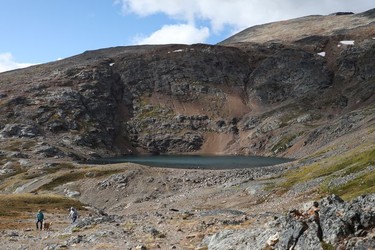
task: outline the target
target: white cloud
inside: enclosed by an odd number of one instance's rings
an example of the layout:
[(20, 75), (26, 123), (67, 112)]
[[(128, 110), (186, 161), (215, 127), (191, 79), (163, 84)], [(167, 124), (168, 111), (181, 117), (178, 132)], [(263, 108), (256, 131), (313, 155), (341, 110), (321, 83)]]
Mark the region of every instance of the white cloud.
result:
[(219, 32), (226, 26), (230, 26), (233, 30), (238, 30), (250, 27), (256, 25), (274, 21), (315, 14), (328, 14), (333, 12), (346, 11), (359, 12), (374, 8), (374, 0), (322, 0), (318, 1), (314, 0), (266, 0), (188, 0), (190, 1), (182, 0), (116, 0), (117, 3), (121, 3), (125, 13), (134, 13), (141, 16), (146, 16), (158, 13), (162, 13), (176, 20), (187, 22), (192, 25), (198, 21), (208, 21), (210, 24), (210, 29), (215, 32)]
[(7, 52), (8, 53), (0, 53), (0, 72), (2, 72), (20, 68), (23, 68), (31, 66), (36, 64), (28, 63), (22, 63), (16, 62), (11, 53)]
[(176, 19), (184, 20), (188, 20), (194, 18), (192, 15), (196, 12), (197, 6), (196, 6), (199, 1), (194, 1), (188, 0), (190, 1), (180, 0), (158, 0), (154, 1), (144, 0), (117, 0), (116, 2), (122, 4), (123, 9), (125, 13), (133, 13), (137, 14), (141, 16), (146, 16), (151, 15), (157, 13), (163, 13), (167, 15)]
[(167, 44), (171, 43), (186, 44), (191, 44), (204, 42), (208, 38), (210, 33), (208, 28), (206, 27), (197, 28), (194, 26), (186, 24), (181, 24), (177, 25), (165, 25), (159, 30), (153, 33), (147, 37), (137, 37), (135, 43), (138, 44)]

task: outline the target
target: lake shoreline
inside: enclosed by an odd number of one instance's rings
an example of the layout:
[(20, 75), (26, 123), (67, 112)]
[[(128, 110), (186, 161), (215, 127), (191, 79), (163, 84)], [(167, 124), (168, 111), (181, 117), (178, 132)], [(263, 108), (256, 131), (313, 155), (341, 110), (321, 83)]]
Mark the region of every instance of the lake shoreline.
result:
[(244, 156), (219, 155), (137, 155), (129, 156), (114, 158), (97, 159), (84, 162), (88, 164), (99, 165), (103, 165), (121, 163), (133, 163), (153, 167), (184, 169), (193, 169), (216, 170), (250, 169), (255, 168), (272, 166), (286, 163), (294, 161), (294, 159), (283, 158), (279, 157)]

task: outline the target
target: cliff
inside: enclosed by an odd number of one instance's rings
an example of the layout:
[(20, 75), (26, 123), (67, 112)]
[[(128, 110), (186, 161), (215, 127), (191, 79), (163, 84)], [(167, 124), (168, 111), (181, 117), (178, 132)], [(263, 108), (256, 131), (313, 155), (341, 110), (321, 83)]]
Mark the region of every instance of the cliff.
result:
[[(68, 157), (79, 160), (127, 154), (160, 153), (193, 153), (263, 155), (298, 157), (308, 154), (338, 138), (371, 125), (374, 99), (374, 66), (375, 36), (373, 10), (361, 14), (308, 17), (250, 28), (217, 45), (174, 45), (119, 47), (87, 52), (67, 59), (0, 74), (1, 118), (0, 130), (3, 154), (9, 155), (14, 150), (30, 157)], [(14, 144), (22, 145), (15, 150), (11, 149)]]
[[(360, 14), (338, 13), (327, 16), (312, 16), (249, 28), (216, 45), (203, 44), (117, 47), (85, 52), (67, 59), (0, 74), (0, 226), (2, 246), (8, 249), (56, 249), (73, 247), (79, 249), (223, 249), (236, 246), (240, 249), (366, 249), (374, 246), (375, 112), (375, 18), (374, 9)], [(155, 168), (126, 163), (99, 166), (87, 164), (81, 161), (129, 154), (207, 154), (280, 156), (294, 158), (294, 161), (277, 166), (248, 169), (218, 170), (190, 170)], [(34, 227), (34, 211), (44, 208), (48, 220), (53, 220), (52, 231), (37, 232), (29, 227)], [(308, 218), (303, 203), (319, 200), (320, 217)], [(72, 225), (66, 220), (67, 208), (76, 206), (81, 214), (78, 223)]]

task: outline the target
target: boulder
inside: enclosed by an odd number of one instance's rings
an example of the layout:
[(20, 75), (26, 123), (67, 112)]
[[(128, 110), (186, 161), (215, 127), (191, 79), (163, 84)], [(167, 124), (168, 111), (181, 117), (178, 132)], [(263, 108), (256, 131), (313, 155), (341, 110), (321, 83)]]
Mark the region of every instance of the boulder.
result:
[(286, 216), (282, 216), (263, 225), (242, 230), (226, 230), (217, 233), (204, 239), (201, 245), (206, 246), (210, 249), (229, 249), (234, 246), (238, 249), (295, 249), (306, 250), (327, 249), (327, 247), (334, 247), (338, 249), (370, 249), (375, 246), (373, 237), (370, 235), (375, 226), (375, 194), (363, 195), (349, 202), (346, 202), (336, 195), (332, 195), (321, 200), (306, 211), (302, 210), (291, 210)]
[(36, 126), (27, 124), (6, 124), (4, 128), (0, 131), (0, 135), (5, 138), (14, 137), (23, 138), (21, 137), (31, 138), (35, 137), (41, 134), (40, 133), (39, 129)]

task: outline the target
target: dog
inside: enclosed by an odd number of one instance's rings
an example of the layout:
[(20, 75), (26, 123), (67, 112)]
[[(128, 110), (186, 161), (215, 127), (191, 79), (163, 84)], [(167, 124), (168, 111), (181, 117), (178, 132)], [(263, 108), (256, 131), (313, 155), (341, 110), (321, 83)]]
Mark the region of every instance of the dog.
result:
[(305, 217), (304, 213), (299, 211), (300, 210), (294, 209), (288, 212), (297, 219), (301, 219)]
[(52, 224), (52, 222), (43, 222), (43, 230), (48, 231), (49, 231)]

